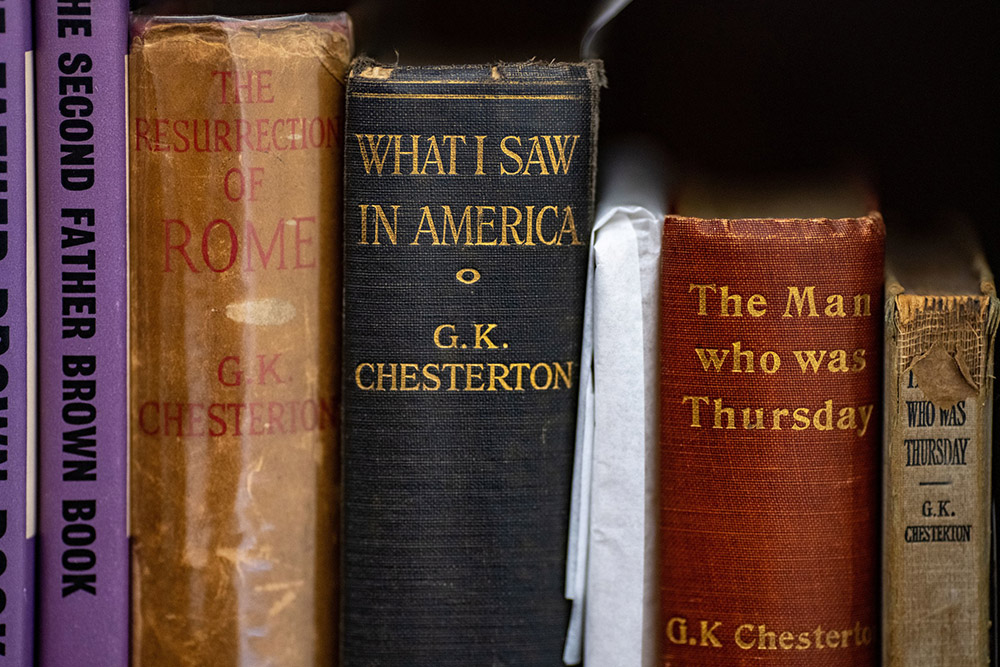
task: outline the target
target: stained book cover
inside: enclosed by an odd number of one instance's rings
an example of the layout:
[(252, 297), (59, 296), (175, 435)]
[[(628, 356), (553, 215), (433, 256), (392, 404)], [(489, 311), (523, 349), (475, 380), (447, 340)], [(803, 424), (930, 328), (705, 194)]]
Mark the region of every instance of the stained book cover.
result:
[(119, 0), (70, 4), (56, 0), (38, 0), (34, 3), (38, 193), (39, 484), (38, 637), (38, 659), (40, 665), (67, 664), (108, 667), (128, 663), (128, 578), (126, 518), (127, 408), (126, 384), (127, 350), (125, 59), (127, 47), (127, 2)]
[(346, 145), (344, 415), (344, 664), (349, 666), (488, 665), (552, 666), (560, 663), (570, 607), (564, 596), (568, 520), (588, 242), (592, 220), (599, 64), (534, 63), (447, 67), (385, 67), (364, 60), (354, 66), (348, 82)]
[(721, 219), (668, 216), (664, 225), (661, 297), (661, 395), (660, 644), (662, 665), (836, 665), (855, 667), (877, 664), (880, 638), (878, 623), (879, 455), (883, 244), (885, 232), (880, 216), (833, 219)]
[(351, 49), (350, 25), (346, 14), (258, 19), (136, 17), (130, 55), (131, 273), (131, 474), (132, 652), (135, 665), (330, 665), (337, 655), (337, 580), (340, 248), (343, 110), (343, 87)]
[(29, 2), (0, 3), (0, 665), (28, 665), (33, 663), (33, 602), (34, 594), (36, 410), (35, 387), (36, 352), (35, 347), (35, 296), (34, 133), (31, 12)]
[(993, 348), (999, 318), (994, 279), (972, 235), (960, 225), (950, 225), (949, 235), (912, 235), (890, 244), (886, 291), (886, 431), (884, 465), (885, 532), (884, 537), (884, 664), (890, 667), (949, 666), (987, 664), (989, 656), (990, 524), (991, 437), (993, 388)]

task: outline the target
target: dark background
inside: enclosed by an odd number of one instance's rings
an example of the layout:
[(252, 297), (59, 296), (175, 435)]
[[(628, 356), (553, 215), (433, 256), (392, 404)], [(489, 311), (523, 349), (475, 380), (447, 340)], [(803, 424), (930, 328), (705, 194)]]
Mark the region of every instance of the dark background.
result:
[[(889, 223), (912, 224), (928, 219), (943, 227), (943, 215), (958, 211), (974, 219), (991, 249), (1000, 250), (996, 219), (1000, 158), (995, 94), (1000, 44), (1000, 3), (981, 0), (888, 2), (841, 0), (699, 0), (675, 1), (635, 0), (599, 35), (599, 53), (605, 60), (609, 83), (602, 100), (601, 140), (642, 131), (666, 150), (675, 164), (719, 171), (792, 173), (831, 166), (860, 165), (874, 181)], [(514, 0), (491, 2), (368, 0), (341, 5), (295, 0), (171, 0), (157, 6), (162, 13), (237, 14), (348, 10), (355, 22), (357, 51), (391, 63), (445, 63), (527, 59), (579, 59), (579, 43), (599, 3)]]

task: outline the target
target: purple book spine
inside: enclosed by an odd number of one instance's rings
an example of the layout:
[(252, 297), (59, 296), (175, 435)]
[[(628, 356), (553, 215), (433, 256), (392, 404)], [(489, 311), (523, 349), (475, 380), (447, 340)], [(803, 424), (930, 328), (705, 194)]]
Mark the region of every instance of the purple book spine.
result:
[(30, 4), (24, 0), (0, 0), (0, 665), (33, 665), (33, 642), (35, 451), (35, 273), (34, 179)]
[(125, 69), (128, 11), (126, 0), (35, 0), (39, 263), (39, 584), (39, 664), (105, 667), (126, 666), (128, 658), (127, 435), (127, 218)]

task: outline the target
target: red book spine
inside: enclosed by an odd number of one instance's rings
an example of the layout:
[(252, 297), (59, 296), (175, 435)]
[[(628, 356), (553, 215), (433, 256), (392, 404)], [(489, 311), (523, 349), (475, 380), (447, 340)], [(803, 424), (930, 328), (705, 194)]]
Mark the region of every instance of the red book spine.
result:
[(877, 664), (880, 408), (882, 293), (884, 227), (879, 216), (839, 220), (705, 220), (669, 216), (665, 225), (662, 265), (661, 342), (661, 665), (838, 665), (857, 667)]

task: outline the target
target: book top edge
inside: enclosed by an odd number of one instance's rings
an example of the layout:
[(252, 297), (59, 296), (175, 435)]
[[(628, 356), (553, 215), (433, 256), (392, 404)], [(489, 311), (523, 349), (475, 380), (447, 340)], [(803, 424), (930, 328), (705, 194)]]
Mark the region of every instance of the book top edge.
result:
[(873, 211), (864, 216), (848, 218), (700, 218), (670, 214), (665, 217), (664, 234), (669, 236), (672, 230), (683, 228), (689, 233), (706, 237), (726, 237), (735, 240), (766, 239), (804, 240), (866, 235), (880, 242), (884, 241), (886, 230), (880, 213)]
[(378, 82), (438, 85), (452, 83), (500, 84), (522, 82), (534, 83), (548, 81), (565, 82), (574, 80), (588, 81), (597, 86), (605, 86), (603, 63), (597, 59), (573, 63), (535, 60), (515, 63), (502, 62), (479, 64), (433, 65), (389, 65), (380, 63), (368, 58), (356, 58), (348, 77), (355, 82)]
[(349, 37), (352, 31), (350, 16), (344, 12), (334, 13), (234, 17), (215, 15), (202, 15), (182, 16), (133, 14), (131, 22), (131, 38), (145, 40), (152, 35), (163, 36), (173, 33), (211, 33), (230, 34), (240, 32), (260, 34), (275, 31), (285, 30), (291, 27), (304, 27), (309, 26), (315, 29), (341, 33)]

